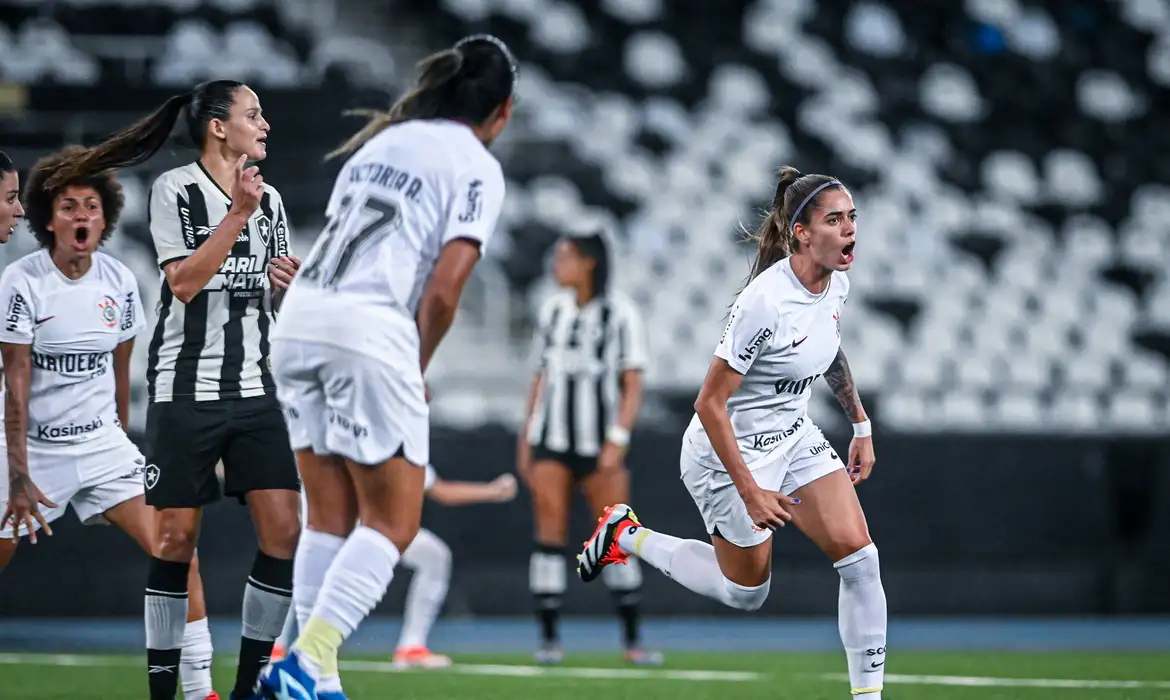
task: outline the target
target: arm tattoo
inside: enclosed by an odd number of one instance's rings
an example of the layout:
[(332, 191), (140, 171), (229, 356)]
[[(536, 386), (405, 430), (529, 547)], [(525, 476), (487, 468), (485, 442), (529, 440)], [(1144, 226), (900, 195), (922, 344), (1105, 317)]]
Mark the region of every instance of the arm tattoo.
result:
[(866, 416), (845, 355), (843, 349), (839, 349), (836, 357), (824, 375), (825, 380), (832, 390), (839, 403), (852, 423), (865, 421)]

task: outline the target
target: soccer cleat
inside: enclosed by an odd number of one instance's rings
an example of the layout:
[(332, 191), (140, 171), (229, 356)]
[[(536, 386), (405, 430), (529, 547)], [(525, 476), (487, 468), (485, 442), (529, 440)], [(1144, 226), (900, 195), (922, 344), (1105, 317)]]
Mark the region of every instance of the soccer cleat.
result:
[(202, 700), (220, 700), (220, 696), (214, 691), (212, 691), (210, 695), (209, 695), (205, 698)]
[(563, 651), (557, 643), (553, 642), (542, 642), (540, 647), (534, 653), (534, 660), (540, 664), (560, 664), (563, 660)]
[(284, 659), (287, 654), (287, 650), (278, 642), (274, 643), (272, 652), (270, 656), (270, 662), (274, 663), (283, 659)]
[(424, 646), (413, 646), (411, 647), (401, 647), (396, 650), (393, 659), (393, 667), (398, 668), (433, 669), (450, 667), (453, 663), (451, 658), (445, 655), (433, 653)]
[(662, 653), (657, 651), (651, 651), (636, 647), (625, 650), (625, 660), (632, 665), (641, 666), (658, 666), (662, 665), (664, 661), (664, 657)]
[(322, 691), (317, 694), (317, 700), (347, 700), (343, 692), (339, 691)]
[(265, 700), (320, 700), (316, 690), (316, 681), (301, 667), (298, 652), (292, 652), (280, 661), (269, 665), (261, 672), (259, 683), (259, 697)]
[(585, 542), (582, 554), (578, 555), (578, 563), (577, 572), (582, 581), (589, 582), (597, 578), (605, 566), (613, 564), (624, 564), (628, 562), (629, 555), (622, 551), (617, 542), (618, 534), (625, 528), (637, 528), (641, 526), (631, 508), (623, 503), (606, 508), (593, 535)]

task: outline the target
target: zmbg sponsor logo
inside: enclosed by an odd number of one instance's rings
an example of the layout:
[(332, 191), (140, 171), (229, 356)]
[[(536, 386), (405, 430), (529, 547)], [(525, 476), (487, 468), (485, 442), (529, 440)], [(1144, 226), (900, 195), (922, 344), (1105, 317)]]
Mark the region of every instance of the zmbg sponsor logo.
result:
[(746, 348), (736, 357), (744, 362), (748, 362), (761, 346), (773, 335), (771, 329), (763, 328), (757, 331), (752, 337)]
[(21, 293), (15, 292), (10, 296), (8, 304), (5, 321), (7, 331), (12, 333), (16, 331), (21, 316), (27, 313), (27, 304)]
[(42, 439), (49, 440), (80, 436), (93, 432), (102, 428), (104, 424), (100, 417), (88, 423), (82, 424), (72, 424), (65, 426), (47, 426), (43, 425), (37, 427), (37, 438)]
[(791, 426), (785, 430), (773, 433), (758, 434), (753, 436), (752, 448), (758, 450), (772, 449), (783, 440), (788, 437), (794, 434), (803, 423), (805, 417), (801, 417)]
[(355, 439), (359, 439), (369, 435), (369, 431), (367, 427), (348, 417), (331, 410), (329, 414), (329, 421), (330, 425), (335, 425), (343, 430), (352, 434)]

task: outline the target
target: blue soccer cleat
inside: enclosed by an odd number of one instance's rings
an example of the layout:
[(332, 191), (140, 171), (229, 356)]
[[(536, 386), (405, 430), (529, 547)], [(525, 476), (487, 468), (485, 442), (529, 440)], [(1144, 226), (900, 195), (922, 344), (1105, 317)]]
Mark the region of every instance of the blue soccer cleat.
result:
[(259, 681), (259, 697), (268, 700), (338, 700), (339, 694), (329, 694), (320, 697), (316, 692), (316, 682), (300, 664), (297, 652), (293, 651), (280, 661), (270, 665), (262, 671)]
[(317, 700), (347, 700), (343, 692), (339, 691), (326, 691), (317, 694)]

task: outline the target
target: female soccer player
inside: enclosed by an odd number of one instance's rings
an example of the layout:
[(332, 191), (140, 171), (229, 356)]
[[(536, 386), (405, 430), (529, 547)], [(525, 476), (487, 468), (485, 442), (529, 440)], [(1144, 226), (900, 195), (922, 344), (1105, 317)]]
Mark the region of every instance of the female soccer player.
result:
[[(623, 461), (642, 398), (642, 372), (647, 362), (643, 326), (635, 305), (610, 290), (610, 255), (603, 233), (563, 238), (556, 247), (553, 269), (556, 282), (566, 290), (550, 298), (541, 310), (534, 345), (534, 360), (540, 364), (529, 396), (528, 418), (519, 438), (518, 470), (532, 493), (536, 544), (530, 563), (530, 583), (541, 628), (541, 644), (535, 655), (540, 663), (557, 663), (563, 656), (559, 641), (558, 618), (566, 581), (565, 552), (573, 487), (578, 484), (596, 515), (601, 515), (606, 505), (629, 500), (629, 474)], [(638, 600), (642, 578), (636, 560), (628, 566), (605, 569), (604, 578), (613, 595), (623, 626), (626, 659), (635, 664), (661, 664), (662, 655), (641, 649), (639, 642)]]
[[(607, 565), (625, 563), (633, 554), (690, 589), (746, 611), (760, 608), (769, 590), (772, 551), (769, 541), (773, 530), (791, 521), (827, 555), (840, 575), (839, 624), (854, 695), (880, 700), (886, 653), (886, 603), (878, 560), (854, 486), (869, 477), (874, 462), (871, 429), (840, 344), (839, 317), (848, 295), (848, 280), (856, 239), (856, 210), (850, 193), (838, 180), (824, 175), (802, 175), (791, 167), (782, 169), (771, 211), (758, 232), (759, 249), (749, 283), (737, 299), (695, 404), (696, 414), (683, 438), (681, 476), (702, 515), (713, 544), (677, 538), (642, 527), (628, 505), (611, 506), (579, 558), (581, 579), (594, 580)], [(806, 413), (811, 385), (823, 375), (855, 427), (846, 468)]]
[[(452, 558), (451, 550), (436, 533), (421, 527), (415, 538), (402, 554), (399, 565), (412, 570), (403, 616), (403, 623), (393, 661), (399, 668), (442, 668), (452, 665), (449, 657), (431, 652), (427, 645), (427, 639), (444, 602), (450, 581)], [(446, 506), (510, 502), (517, 493), (516, 478), (506, 473), (487, 483), (444, 480), (431, 465), (427, 465), (424, 488), (429, 499)], [(276, 661), (284, 657), (284, 649), (291, 640), (294, 616), (290, 615), (280, 639), (274, 649), (273, 657)]]
[(273, 369), (307, 496), (307, 525), (297, 552), (294, 588), (298, 610), (313, 609), (287, 657), (261, 673), (261, 690), (266, 696), (302, 700), (341, 696), (336, 650), (382, 598), (399, 560), (419, 528), (429, 450), (428, 409), (423, 374), (454, 317), (464, 285), (496, 225), (506, 186), (500, 165), (487, 149), (509, 122), (517, 67), (507, 47), (496, 38), (478, 34), (424, 60), (416, 87), (386, 113), (379, 114), (337, 152), (352, 154), (339, 173), (326, 213), (329, 221), (284, 300), (284, 312), (273, 334)]
[(6, 244), (13, 234), (19, 219), (25, 215), (19, 196), (19, 176), (15, 165), (5, 153), (0, 150), (0, 244)]
[[(155, 549), (155, 512), (144, 503), (144, 479), (151, 468), (124, 431), (130, 400), (130, 362), (134, 339), (144, 326), (138, 284), (130, 271), (114, 258), (96, 251), (115, 228), (124, 203), (121, 187), (111, 172), (78, 170), (74, 167), (87, 153), (82, 147), (71, 147), (37, 162), (27, 186), (27, 217), (40, 249), (7, 266), (0, 281), (6, 315), (0, 337), (6, 387), (5, 426), (10, 487), (0, 497), (7, 502), (0, 526), (0, 570), (12, 556), (20, 533), (36, 544), (38, 528), (51, 535), (49, 523), (63, 515), (69, 503), (83, 523), (110, 522), (125, 531), (149, 553)], [(182, 663), (153, 672), (174, 676), (179, 665), (186, 698), (217, 698), (211, 687), (212, 650), (201, 584), (195, 565), (187, 574), (193, 601), (176, 634), (183, 646)], [(67, 168), (72, 173), (66, 180), (56, 176)]]
[[(160, 309), (149, 352), (147, 436), (154, 465), (146, 474), (147, 502), (158, 510), (158, 546), (149, 571), (146, 592), (147, 656), (151, 668), (174, 665), (181, 641), (176, 622), (187, 614), (187, 570), (196, 548), (202, 507), (221, 497), (215, 466), (222, 459), (225, 471), (224, 492), (249, 505), (260, 546), (245, 588), (241, 648), (233, 698), (250, 697), (291, 604), (292, 560), (299, 532), (297, 471), (269, 369), (269, 331), (275, 320), (274, 309), (300, 263), (289, 252), (288, 224), (280, 194), (246, 163), (264, 160), (269, 127), (256, 94), (241, 82), (213, 81), (170, 99), (151, 115), (91, 150), (78, 166), (95, 170), (126, 167), (144, 162), (162, 147), (180, 116), (185, 113), (186, 133), (201, 151), (198, 160), (164, 173), (154, 182), (150, 197), (150, 226), (162, 275)], [(172, 677), (150, 673), (151, 700), (173, 700), (176, 690)]]

